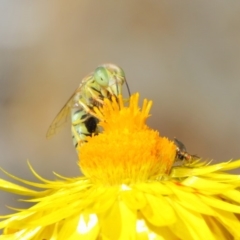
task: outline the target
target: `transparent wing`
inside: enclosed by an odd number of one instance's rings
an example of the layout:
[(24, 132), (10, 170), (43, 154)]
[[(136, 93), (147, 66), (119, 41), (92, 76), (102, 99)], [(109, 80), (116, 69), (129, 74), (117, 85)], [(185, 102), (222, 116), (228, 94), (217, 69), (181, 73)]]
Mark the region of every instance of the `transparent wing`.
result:
[(72, 107), (74, 103), (74, 98), (77, 91), (78, 93), (79, 89), (77, 89), (67, 102), (60, 111), (54, 119), (49, 128), (48, 129), (46, 136), (48, 138), (52, 137), (54, 135), (61, 130), (62, 126), (66, 123), (69, 117), (71, 110)]
[(91, 73), (85, 77), (82, 81), (80, 85), (75, 91), (63, 107), (57, 115), (50, 126), (47, 132), (46, 137), (49, 138), (54, 135), (59, 131), (61, 130), (62, 126), (66, 123), (69, 118), (70, 113), (72, 108), (77, 106), (80, 107), (76, 99), (76, 94), (80, 94), (84, 95), (84, 87), (87, 83), (87, 82), (93, 78), (93, 73)]
[(179, 140), (175, 137), (174, 136), (174, 141), (177, 146), (180, 150), (180, 151), (187, 152), (185, 145)]

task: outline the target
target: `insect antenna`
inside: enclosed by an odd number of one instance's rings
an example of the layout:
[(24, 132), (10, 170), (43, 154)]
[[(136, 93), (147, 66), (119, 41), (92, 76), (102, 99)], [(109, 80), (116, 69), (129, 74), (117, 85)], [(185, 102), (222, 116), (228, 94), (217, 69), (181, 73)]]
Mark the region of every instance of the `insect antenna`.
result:
[(125, 80), (127, 89), (129, 96), (130, 98), (131, 94), (130, 89), (128, 84), (127, 81), (128, 80)]

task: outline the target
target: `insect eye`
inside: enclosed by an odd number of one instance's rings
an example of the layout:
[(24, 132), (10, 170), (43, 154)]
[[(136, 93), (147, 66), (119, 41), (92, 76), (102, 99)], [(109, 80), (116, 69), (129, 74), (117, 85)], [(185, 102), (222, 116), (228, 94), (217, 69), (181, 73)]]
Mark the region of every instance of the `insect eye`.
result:
[(102, 67), (98, 67), (95, 71), (94, 74), (94, 78), (96, 82), (100, 85), (104, 87), (108, 86), (109, 82), (109, 78), (106, 68)]

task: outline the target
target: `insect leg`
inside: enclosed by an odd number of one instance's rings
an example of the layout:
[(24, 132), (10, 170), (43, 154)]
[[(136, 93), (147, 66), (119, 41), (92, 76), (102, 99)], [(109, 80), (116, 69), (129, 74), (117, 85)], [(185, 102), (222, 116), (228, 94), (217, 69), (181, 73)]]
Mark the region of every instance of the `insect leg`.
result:
[(79, 100), (79, 104), (81, 105), (84, 110), (84, 111), (88, 117), (92, 116), (96, 118), (98, 118), (98, 117), (92, 109), (86, 104), (82, 101)]
[(97, 83), (93, 83), (89, 84), (89, 86), (86, 86), (86, 90), (85, 91), (90, 95), (94, 102), (96, 102), (100, 105), (103, 105), (103, 99), (108, 96), (107, 95), (105, 96), (102, 91), (103, 89), (102, 87), (102, 89), (97, 85), (95, 84)]

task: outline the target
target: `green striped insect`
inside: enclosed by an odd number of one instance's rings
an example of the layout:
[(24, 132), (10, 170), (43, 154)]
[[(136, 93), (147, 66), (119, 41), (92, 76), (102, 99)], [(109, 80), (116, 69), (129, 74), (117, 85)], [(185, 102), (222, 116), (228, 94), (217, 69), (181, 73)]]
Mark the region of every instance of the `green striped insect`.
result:
[(92, 134), (98, 134), (100, 130), (97, 125), (98, 121), (93, 110), (93, 106), (102, 106), (104, 98), (111, 99), (112, 96), (117, 96), (122, 93), (122, 85), (126, 83), (128, 90), (130, 96), (130, 92), (126, 80), (124, 71), (119, 67), (113, 64), (103, 64), (96, 68), (95, 71), (86, 76), (82, 81), (78, 87), (70, 98), (57, 115), (50, 126), (47, 133), (47, 139), (53, 135), (57, 132), (66, 121), (69, 115), (71, 115), (71, 129), (72, 133), (73, 143), (76, 148), (83, 143), (86, 142), (86, 136), (92, 136)]

